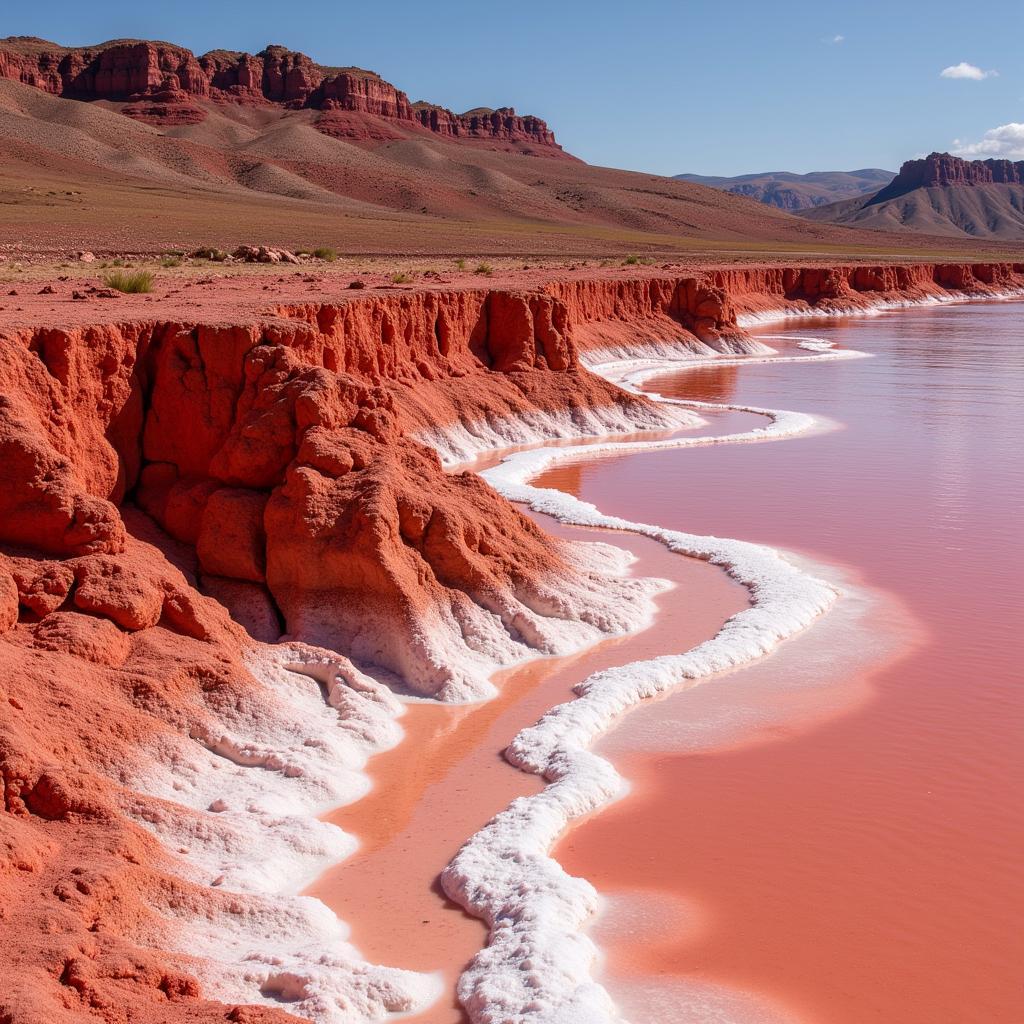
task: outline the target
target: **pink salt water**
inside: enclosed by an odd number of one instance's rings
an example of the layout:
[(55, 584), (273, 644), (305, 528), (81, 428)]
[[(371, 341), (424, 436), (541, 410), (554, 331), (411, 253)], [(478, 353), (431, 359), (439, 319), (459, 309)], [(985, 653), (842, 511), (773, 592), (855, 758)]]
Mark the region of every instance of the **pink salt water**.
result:
[(873, 318), (790, 324), (760, 333), (817, 336), (874, 358), (688, 370), (650, 379), (646, 386), (661, 394), (815, 412), (843, 425), (836, 431), (768, 444), (665, 451), (583, 461), (547, 473), (538, 483), (570, 490), (608, 513), (694, 532), (759, 541), (802, 552), (818, 563), (843, 567), (860, 595), (761, 663), (636, 710), (598, 745), (633, 785), (630, 796), (573, 828), (555, 852), (568, 871), (588, 878), (608, 900), (592, 933), (606, 953), (599, 978), (632, 1021), (796, 1021), (826, 1024), (1017, 1024), (1024, 1019), (1024, 574), (1022, 418), (1024, 411), (1024, 304), (990, 303), (906, 311)]
[[(1024, 561), (1016, 519), (1024, 484), (1016, 436), (1024, 395), (1020, 305), (1001, 304), (914, 311), (877, 318), (779, 328), (875, 353), (873, 360), (707, 367), (650, 380), (650, 389), (683, 397), (813, 411), (844, 425), (839, 431), (769, 444), (642, 453), (573, 461), (538, 480), (593, 501), (604, 511), (682, 529), (775, 543), (835, 569), (850, 594), (821, 623), (755, 665), (637, 709), (599, 745), (634, 786), (629, 797), (574, 828), (555, 852), (568, 869), (595, 882), (608, 906), (592, 932), (606, 953), (598, 977), (632, 1021), (995, 1023), (1021, 1020), (1021, 845), (1022, 601), (1016, 586)], [(447, 1024), (465, 1020), (453, 995), (458, 972), (486, 939), (485, 928), (443, 899), (436, 877), (463, 840), (518, 794), (536, 791), (540, 781), (509, 768), (500, 755), (515, 732), (570, 695), (571, 686), (598, 668), (692, 647), (744, 604), (744, 593), (716, 568), (681, 558), (638, 538), (551, 527), (574, 537), (615, 540), (638, 554), (637, 572), (676, 579), (653, 628), (567, 659), (542, 659), (499, 677), (500, 698), (464, 709), (411, 706), (403, 745), (370, 763), (375, 790), (332, 818), (361, 839), (362, 848), (312, 889), (352, 925), (352, 940), (370, 960), (443, 974), (445, 997), (416, 1021)], [(748, 413), (714, 415), (709, 432), (723, 433), (758, 425)]]

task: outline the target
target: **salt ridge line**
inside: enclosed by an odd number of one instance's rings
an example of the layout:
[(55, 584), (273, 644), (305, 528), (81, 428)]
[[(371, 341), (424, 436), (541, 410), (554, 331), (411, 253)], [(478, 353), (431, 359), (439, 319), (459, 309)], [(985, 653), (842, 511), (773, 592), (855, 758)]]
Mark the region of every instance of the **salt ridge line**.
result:
[[(534, 487), (525, 482), (555, 463), (583, 455), (781, 439), (807, 432), (818, 420), (804, 413), (708, 403), (680, 403), (700, 408), (754, 412), (769, 417), (769, 425), (734, 435), (574, 446), (514, 453), (482, 474), (500, 493), (562, 522), (632, 532), (655, 539), (674, 552), (718, 564), (750, 591), (752, 606), (730, 618), (715, 637), (682, 654), (664, 656), (598, 672), (576, 686), (577, 698), (556, 707), (515, 737), (505, 755), (512, 764), (549, 781), (542, 793), (517, 799), (464, 845), (441, 875), (445, 893), (490, 925), (489, 942), (459, 979), (459, 998), (474, 1022), (529, 1019), (537, 1024), (606, 1024), (619, 1018), (610, 996), (589, 974), (598, 949), (580, 929), (597, 908), (599, 895), (587, 881), (569, 876), (548, 853), (569, 822), (622, 795), (624, 782), (609, 762), (585, 748), (619, 716), (640, 701), (690, 681), (694, 685), (714, 674), (749, 663), (812, 623), (838, 599), (839, 589), (800, 570), (772, 548), (746, 542), (698, 536), (606, 515), (591, 504), (556, 490)], [(803, 362), (821, 356), (792, 357)]]
[[(367, 759), (402, 740), (399, 720), (405, 706), (387, 686), (356, 669), (346, 658), (326, 649), (292, 641), (275, 645), (254, 643), (245, 660), (257, 683), (246, 705), (179, 736), (165, 737), (151, 753), (149, 771), (138, 782), (128, 813), (159, 837), (174, 857), (174, 872), (211, 892), (208, 903), (164, 910), (176, 922), (175, 948), (190, 957), (208, 995), (229, 1003), (289, 1004), (289, 1010), (324, 1024), (359, 1024), (426, 1009), (443, 993), (441, 976), (368, 963), (349, 941), (349, 926), (317, 898), (299, 895), (322, 872), (352, 855), (358, 840), (321, 818), (326, 812), (360, 799), (368, 789)], [(627, 575), (633, 556), (619, 547), (599, 542), (574, 545), (567, 553), (582, 574), (593, 574), (589, 621), (563, 620), (559, 635), (478, 660), (481, 675), (547, 653), (569, 653), (609, 636), (641, 629), (654, 615), (653, 599), (666, 582)], [(597, 601), (599, 576), (605, 605)]]
[(498, 416), (485, 420), (463, 421), (436, 428), (420, 430), (415, 435), (421, 442), (435, 449), (447, 468), (468, 461), (487, 451), (549, 441), (634, 433), (645, 431), (700, 427), (705, 422), (698, 416), (681, 408), (632, 414), (618, 406), (602, 407), (559, 410), (533, 410), (514, 417)]
[[(245, 662), (257, 681), (250, 705), (179, 737), (167, 738), (152, 752), (150, 772), (140, 782), (130, 813), (174, 853), (174, 871), (211, 892), (208, 906), (167, 909), (177, 926), (176, 947), (190, 957), (208, 995), (229, 1003), (289, 1004), (289, 1010), (325, 1024), (357, 1024), (422, 1010), (438, 999), (443, 987), (440, 976), (369, 964), (349, 941), (349, 927), (320, 900), (298, 894), (323, 871), (351, 855), (358, 841), (320, 817), (328, 811), (359, 799), (368, 790), (367, 759), (401, 741), (402, 703), (384, 686), (332, 651), (293, 641), (275, 645), (254, 644)], [(462, 659), (483, 680), (497, 670), (546, 654), (569, 654), (607, 637), (640, 629), (654, 616), (653, 596), (665, 588), (665, 581), (629, 577), (632, 555), (613, 544), (579, 542), (566, 549), (592, 606), (584, 621), (559, 617), (559, 595), (553, 591), (536, 616), (558, 618), (559, 630), (548, 636), (525, 605), (515, 624), (524, 642), (467, 652), (447, 651), (448, 659)], [(703, 422), (684, 410), (638, 422), (613, 409), (600, 419), (541, 421), (547, 437), (620, 429), (633, 430)], [(493, 691), (461, 695), (480, 699)]]
[(781, 411), (734, 405), (675, 399), (638, 387), (646, 379), (668, 372), (714, 367), (801, 362), (818, 362), (865, 358), (871, 358), (871, 354), (852, 349), (834, 350), (832, 344), (816, 338), (800, 338), (790, 335), (772, 335), (769, 340), (795, 341), (798, 347), (814, 354), (797, 355), (751, 356), (708, 360), (701, 358), (681, 358), (669, 360), (636, 358), (594, 364), (587, 367), (593, 372), (605, 377), (624, 389), (666, 404), (679, 405), (692, 410), (740, 411), (757, 413), (771, 418)]

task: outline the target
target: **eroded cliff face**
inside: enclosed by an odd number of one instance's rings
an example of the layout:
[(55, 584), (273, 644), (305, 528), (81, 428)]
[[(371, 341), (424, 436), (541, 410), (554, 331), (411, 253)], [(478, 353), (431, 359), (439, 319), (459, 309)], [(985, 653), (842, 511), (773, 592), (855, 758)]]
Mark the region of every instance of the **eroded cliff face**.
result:
[[(470, 473), (446, 472), (433, 445), (454, 456), (511, 439), (671, 425), (663, 412), (586, 372), (578, 357), (623, 342), (725, 350), (741, 342), (744, 314), (864, 308), (869, 303), (986, 294), (1024, 286), (1021, 263), (734, 269), (679, 276), (548, 280), (533, 288), (418, 291), (289, 304), (235, 323), (148, 319), (7, 331), (0, 339), (0, 665), (0, 768), (4, 796), (0, 882), (7, 984), (0, 996), (0, 1015), (17, 1021), (291, 1019), (280, 1010), (234, 1004), (280, 997), (305, 1016), (359, 1021), (416, 1008), (416, 987), (406, 979), (337, 953), (337, 939), (285, 901), (245, 856), (272, 863), (282, 842), (298, 861), (342, 855), (316, 821), (316, 808), (341, 799), (334, 781), (393, 740), (394, 700), (359, 672), (349, 658), (421, 693), (456, 698), (481, 694), (489, 669), (531, 650), (550, 651), (629, 626), (629, 608), (646, 595), (638, 583), (608, 575), (608, 565), (557, 544)], [(239, 786), (247, 770), (257, 774), (234, 807), (208, 786), (219, 777)], [(302, 690), (283, 665), (317, 663), (326, 671)], [(253, 936), (272, 937), (274, 952), (252, 957)], [(309, 820), (281, 816), (304, 799)], [(260, 806), (261, 787), (276, 787), (274, 800)], [(320, 646), (278, 640), (285, 631)]]
[(876, 201), (896, 196), (920, 187), (958, 187), (994, 184), (1024, 184), (1024, 161), (1014, 161), (1003, 159), (967, 160), (945, 153), (933, 153), (924, 158), (905, 162), (894, 180), (875, 197)]
[[(620, 417), (623, 426), (666, 426), (670, 419), (642, 400), (623, 395), (579, 368), (561, 305), (548, 295), (480, 291), (283, 308), (264, 322), (233, 326), (143, 323), (33, 332), (10, 338), (0, 372), (4, 379), (0, 516), (0, 538), (65, 558), (121, 557), (129, 541), (118, 506), (129, 495), (174, 538), (195, 547), (204, 579), (231, 580), (250, 616), (258, 606), (261, 639), (280, 615), (281, 629), (393, 672), (415, 690), (452, 699), (486, 693), (488, 668), (508, 661), (524, 646), (554, 652), (562, 619), (588, 620), (586, 574), (567, 564), (555, 544), (471, 474), (444, 475), (437, 453), (416, 439), (417, 431), (451, 426), (472, 432), (477, 421), (497, 428), (528, 415), (557, 421), (574, 410)], [(123, 629), (148, 629), (167, 613), (156, 590), (130, 587), (114, 618)], [(575, 605), (547, 585), (555, 575), (576, 580), (581, 598)], [(85, 597), (80, 582), (64, 599), (80, 606)]]
[(324, 68), (303, 54), (272, 44), (256, 55), (219, 49), (199, 57), (185, 48), (162, 42), (117, 40), (90, 47), (68, 47), (29, 37), (11, 37), (0, 41), (0, 75), (63, 97), (82, 100), (104, 100), (129, 103), (122, 112), (148, 123), (168, 125), (195, 123), (207, 116), (201, 102), (316, 109), (324, 112), (316, 125), (330, 135), (360, 139), (384, 137), (374, 118), (402, 127), (427, 130), (451, 139), (483, 139), (534, 146), (547, 155), (565, 156), (548, 126), (538, 117), (518, 115), (512, 108), (480, 109), (461, 114), (427, 103), (411, 103), (406, 94), (372, 72), (356, 68)]
[(680, 277), (653, 276), (631, 280), (558, 280), (543, 286), (565, 306), (576, 347), (587, 362), (620, 354), (637, 354), (647, 345), (683, 343), (700, 352), (698, 342), (715, 351), (747, 350), (743, 323), (764, 316), (828, 314), (851, 312), (887, 305), (995, 295), (1024, 288), (1024, 263), (987, 263), (856, 265), (820, 267), (740, 267)]
[[(436, 452), (414, 438), (423, 426), (510, 420), (523, 413), (611, 407), (624, 422), (665, 423), (654, 410), (580, 370), (558, 303), (544, 294), (477, 293), (376, 297), (352, 303), (291, 306), (239, 324), (150, 321), (8, 332), (0, 343), (0, 694), (8, 711), (0, 720), (5, 976), (0, 1012), (18, 1020), (284, 1020), (280, 1010), (237, 1008), (211, 999), (284, 1000), (300, 1015), (339, 1022), (375, 1019), (421, 1006), (425, 980), (361, 963), (325, 917), (284, 898), (296, 874), (345, 853), (315, 814), (353, 795), (342, 784), (363, 757), (394, 742), (394, 700), (354, 668), (343, 650), (399, 685), (453, 699), (482, 695), (493, 667), (533, 651), (558, 651), (628, 625), (647, 591), (549, 538), (471, 473), (446, 474)], [(283, 666), (310, 662), (324, 668), (304, 689)], [(329, 649), (277, 642), (284, 631), (326, 641)]]

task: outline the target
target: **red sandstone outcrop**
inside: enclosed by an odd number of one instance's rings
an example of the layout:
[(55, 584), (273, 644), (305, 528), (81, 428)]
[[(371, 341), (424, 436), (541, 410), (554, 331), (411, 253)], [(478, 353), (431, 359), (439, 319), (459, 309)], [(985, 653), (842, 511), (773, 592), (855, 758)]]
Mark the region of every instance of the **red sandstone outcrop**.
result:
[(887, 185), (875, 193), (802, 211), (799, 215), (809, 220), (884, 231), (903, 230), (939, 235), (996, 239), (1018, 242), (1024, 237), (1024, 162), (1001, 159), (967, 160), (944, 153), (932, 153), (927, 158), (904, 162), (898, 175)]
[(877, 195), (886, 198), (918, 188), (970, 186), (988, 184), (1024, 184), (1024, 161), (1015, 162), (1004, 159), (966, 160), (947, 153), (933, 153), (924, 158), (905, 162), (894, 180)]
[[(256, 55), (218, 49), (198, 58), (188, 49), (163, 42), (115, 40), (89, 47), (67, 47), (32, 37), (11, 37), (0, 40), (0, 78), (12, 79), (65, 98), (127, 102), (122, 112), (146, 123), (171, 126), (194, 123), (206, 117), (201, 101), (318, 109), (325, 112), (318, 124), (329, 135), (359, 139), (381, 137), (380, 129), (361, 122), (365, 116), (413, 129), (423, 129), (453, 139), (482, 139), (538, 147), (546, 155), (564, 155), (551, 130), (539, 117), (518, 115), (512, 108), (480, 108), (461, 114), (425, 102), (411, 103), (406, 94), (374, 73), (356, 68), (324, 68), (303, 54), (272, 44)], [(355, 118), (338, 116), (338, 112), (360, 115)]]
[(93, 580), (99, 578), (129, 603), (113, 617), (127, 629), (154, 625), (179, 596), (117, 567), (127, 541), (118, 506), (129, 493), (176, 539), (195, 546), (203, 575), (265, 585), (290, 631), (395, 672), (421, 693), (469, 694), (474, 687), (450, 650), (443, 658), (434, 641), (443, 632), (500, 657), (500, 643), (543, 644), (538, 620), (558, 603), (544, 581), (553, 574), (574, 575), (549, 540), (472, 475), (445, 476), (436, 454), (414, 439), (416, 434), (448, 423), (468, 425), (607, 407), (636, 414), (629, 422), (665, 425), (667, 421), (641, 400), (624, 395), (579, 368), (562, 305), (547, 294), (479, 291), (375, 297), (343, 304), (283, 307), (272, 320), (229, 327), (172, 323), (105, 325), (86, 330), (49, 330), (10, 337), (0, 369), (4, 398), (0, 411), (0, 539), (63, 557), (94, 556), (88, 563), (66, 562), (77, 584), (72, 603), (96, 611)]
[[(171, 871), (159, 841), (138, 823), (166, 813), (130, 790), (150, 770), (148, 750), (177, 737), (221, 736), (222, 721), (259, 704), (261, 687), (242, 663), (251, 641), (219, 603), (198, 593), (199, 580), (248, 624), (261, 600), (260, 629), (302, 631), (315, 611), (332, 641), (405, 675), (411, 685), (439, 690), (456, 675), (432, 642), (446, 615), (470, 644), (481, 620), (495, 632), (539, 642), (538, 618), (579, 615), (545, 582), (553, 573), (588, 586), (585, 574), (564, 560), (561, 548), (472, 474), (444, 475), (436, 454), (409, 436), (433, 404), (470, 415), (616, 401), (614, 389), (580, 371), (554, 300), (541, 294), (491, 297), (483, 294), (378, 296), (342, 307), (313, 305), (237, 326), (147, 322), (8, 333), (0, 345), (0, 637), (0, 768), (5, 796), (0, 826), (5, 978), (0, 1017), (13, 1020), (291, 1020), (280, 1011), (229, 1008), (206, 1000), (186, 957), (163, 951), (180, 947), (172, 919), (239, 913), (234, 895), (184, 881)], [(163, 536), (123, 502), (139, 501), (183, 547)]]

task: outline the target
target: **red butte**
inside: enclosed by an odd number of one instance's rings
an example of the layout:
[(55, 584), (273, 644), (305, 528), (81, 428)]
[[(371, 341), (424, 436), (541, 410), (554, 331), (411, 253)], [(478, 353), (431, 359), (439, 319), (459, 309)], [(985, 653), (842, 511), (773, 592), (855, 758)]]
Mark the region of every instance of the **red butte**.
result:
[(372, 72), (357, 68), (327, 68), (319, 65), (303, 54), (272, 44), (256, 55), (219, 49), (198, 57), (185, 48), (162, 42), (115, 40), (89, 47), (68, 47), (32, 37), (11, 37), (0, 40), (0, 75), (62, 97), (87, 101), (102, 100), (122, 104), (123, 113), (148, 123), (170, 125), (192, 123), (205, 119), (204, 103), (321, 110), (317, 125), (329, 135), (359, 138), (382, 138), (377, 118), (405, 129), (419, 129), (456, 140), (487, 140), (536, 148), (545, 155), (573, 159), (561, 149), (545, 122), (534, 116), (517, 114), (512, 108), (479, 108), (460, 114), (427, 102), (410, 102), (407, 95)]

